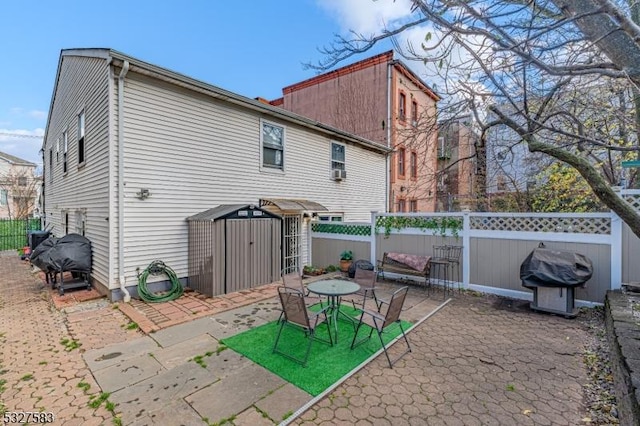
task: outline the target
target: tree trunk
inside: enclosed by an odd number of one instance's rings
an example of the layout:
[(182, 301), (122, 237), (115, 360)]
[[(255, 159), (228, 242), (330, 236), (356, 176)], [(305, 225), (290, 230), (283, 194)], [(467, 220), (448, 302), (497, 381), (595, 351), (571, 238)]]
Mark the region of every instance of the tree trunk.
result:
[(622, 30), (621, 24), (615, 21), (609, 14), (603, 13), (601, 1), (597, 0), (551, 0), (559, 8), (565, 17), (572, 19), (583, 34), (592, 42), (620, 69), (626, 72), (630, 78), (636, 85), (640, 85), (640, 45), (629, 32)]

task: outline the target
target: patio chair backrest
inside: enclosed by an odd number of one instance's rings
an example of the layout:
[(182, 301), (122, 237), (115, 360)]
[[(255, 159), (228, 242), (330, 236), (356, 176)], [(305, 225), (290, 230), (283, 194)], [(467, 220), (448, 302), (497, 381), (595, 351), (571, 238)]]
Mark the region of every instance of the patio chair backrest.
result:
[(443, 246), (439, 246), (435, 245), (437, 246), (433, 246), (433, 253), (432, 260), (448, 260), (449, 258), (450, 246), (442, 245)]
[(395, 291), (392, 295), (387, 312), (386, 313), (384, 323), (382, 327), (383, 329), (389, 325), (398, 321), (401, 312), (408, 292), (408, 285)]
[(455, 263), (460, 261), (461, 254), (462, 250), (462, 246), (449, 245), (451, 246), (448, 246), (448, 260)]
[(299, 290), (292, 288), (282, 286), (277, 288), (284, 315), (286, 321), (300, 326), (309, 329), (311, 328), (303, 293)]
[(370, 289), (375, 287), (375, 283), (377, 278), (377, 272), (374, 270), (365, 270), (367, 269), (356, 268), (355, 272), (354, 281), (359, 284), (361, 288), (365, 288)]
[(302, 274), (298, 271), (294, 271), (296, 272), (284, 273), (282, 275), (283, 283), (285, 287), (292, 288), (300, 291), (304, 294), (306, 290), (303, 284)]

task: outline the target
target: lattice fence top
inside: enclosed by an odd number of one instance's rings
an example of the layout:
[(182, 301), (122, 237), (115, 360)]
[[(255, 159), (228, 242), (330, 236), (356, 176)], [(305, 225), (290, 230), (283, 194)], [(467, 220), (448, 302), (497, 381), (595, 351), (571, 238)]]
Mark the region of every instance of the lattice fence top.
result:
[(349, 224), (344, 224), (328, 223), (316, 222), (311, 224), (311, 228), (313, 232), (322, 233), (349, 235), (368, 236), (371, 234), (371, 225)]
[(559, 232), (593, 234), (610, 235), (611, 231), (611, 219), (606, 217), (587, 217), (583, 218), (577, 217), (512, 217), (470, 216), (470, 229), (477, 230), (508, 231), (531, 232)]
[(635, 211), (640, 213), (640, 194), (622, 194), (622, 198), (630, 205), (634, 208)]

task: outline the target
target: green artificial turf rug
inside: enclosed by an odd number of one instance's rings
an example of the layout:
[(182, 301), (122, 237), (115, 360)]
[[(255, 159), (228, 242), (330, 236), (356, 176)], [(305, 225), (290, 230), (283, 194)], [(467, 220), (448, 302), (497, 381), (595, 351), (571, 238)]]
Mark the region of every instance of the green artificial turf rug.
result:
[[(274, 321), (222, 340), (223, 344), (312, 395), (317, 396), (380, 349), (381, 345), (375, 330), (370, 339), (351, 350), (350, 346), (355, 332), (354, 325), (344, 318), (339, 318), (338, 323), (338, 343), (333, 345), (316, 340), (314, 341), (305, 367), (277, 353), (273, 353), (273, 347), (280, 325)], [(284, 326), (277, 349), (300, 359), (304, 358), (309, 339), (301, 329), (291, 326)], [(382, 336), (386, 344), (402, 333), (397, 323), (387, 327)], [(322, 323), (316, 330), (316, 334), (320, 339), (328, 340), (327, 326)], [(342, 306), (340, 310), (358, 319), (359, 312), (350, 307)], [(370, 328), (364, 324), (358, 334), (358, 339), (368, 335)], [(405, 331), (412, 325), (402, 320), (402, 325)], [(332, 325), (332, 336), (336, 333)], [(405, 345), (404, 341), (396, 344)]]

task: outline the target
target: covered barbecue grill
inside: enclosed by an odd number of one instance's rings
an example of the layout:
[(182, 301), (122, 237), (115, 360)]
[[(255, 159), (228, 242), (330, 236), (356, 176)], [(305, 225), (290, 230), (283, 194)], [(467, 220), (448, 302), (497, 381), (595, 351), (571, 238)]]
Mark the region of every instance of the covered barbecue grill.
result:
[(541, 246), (533, 250), (521, 264), (520, 275), (523, 286), (532, 290), (534, 299), (531, 305), (531, 309), (559, 314), (569, 318), (576, 317), (575, 302), (575, 288), (584, 286), (593, 274), (593, 266), (591, 260), (580, 253), (545, 248), (541, 243)]
[[(40, 243), (33, 251), (30, 258), (31, 263), (41, 269), (46, 274), (47, 282), (51, 282), (53, 287), (57, 286), (59, 293), (63, 294), (66, 289), (78, 288), (83, 287), (87, 289), (91, 288), (89, 277), (91, 272), (92, 262), (91, 241), (79, 234), (68, 234), (60, 238), (50, 237)], [(73, 279), (64, 282), (64, 272), (71, 272)], [(58, 284), (58, 273), (60, 282)]]

